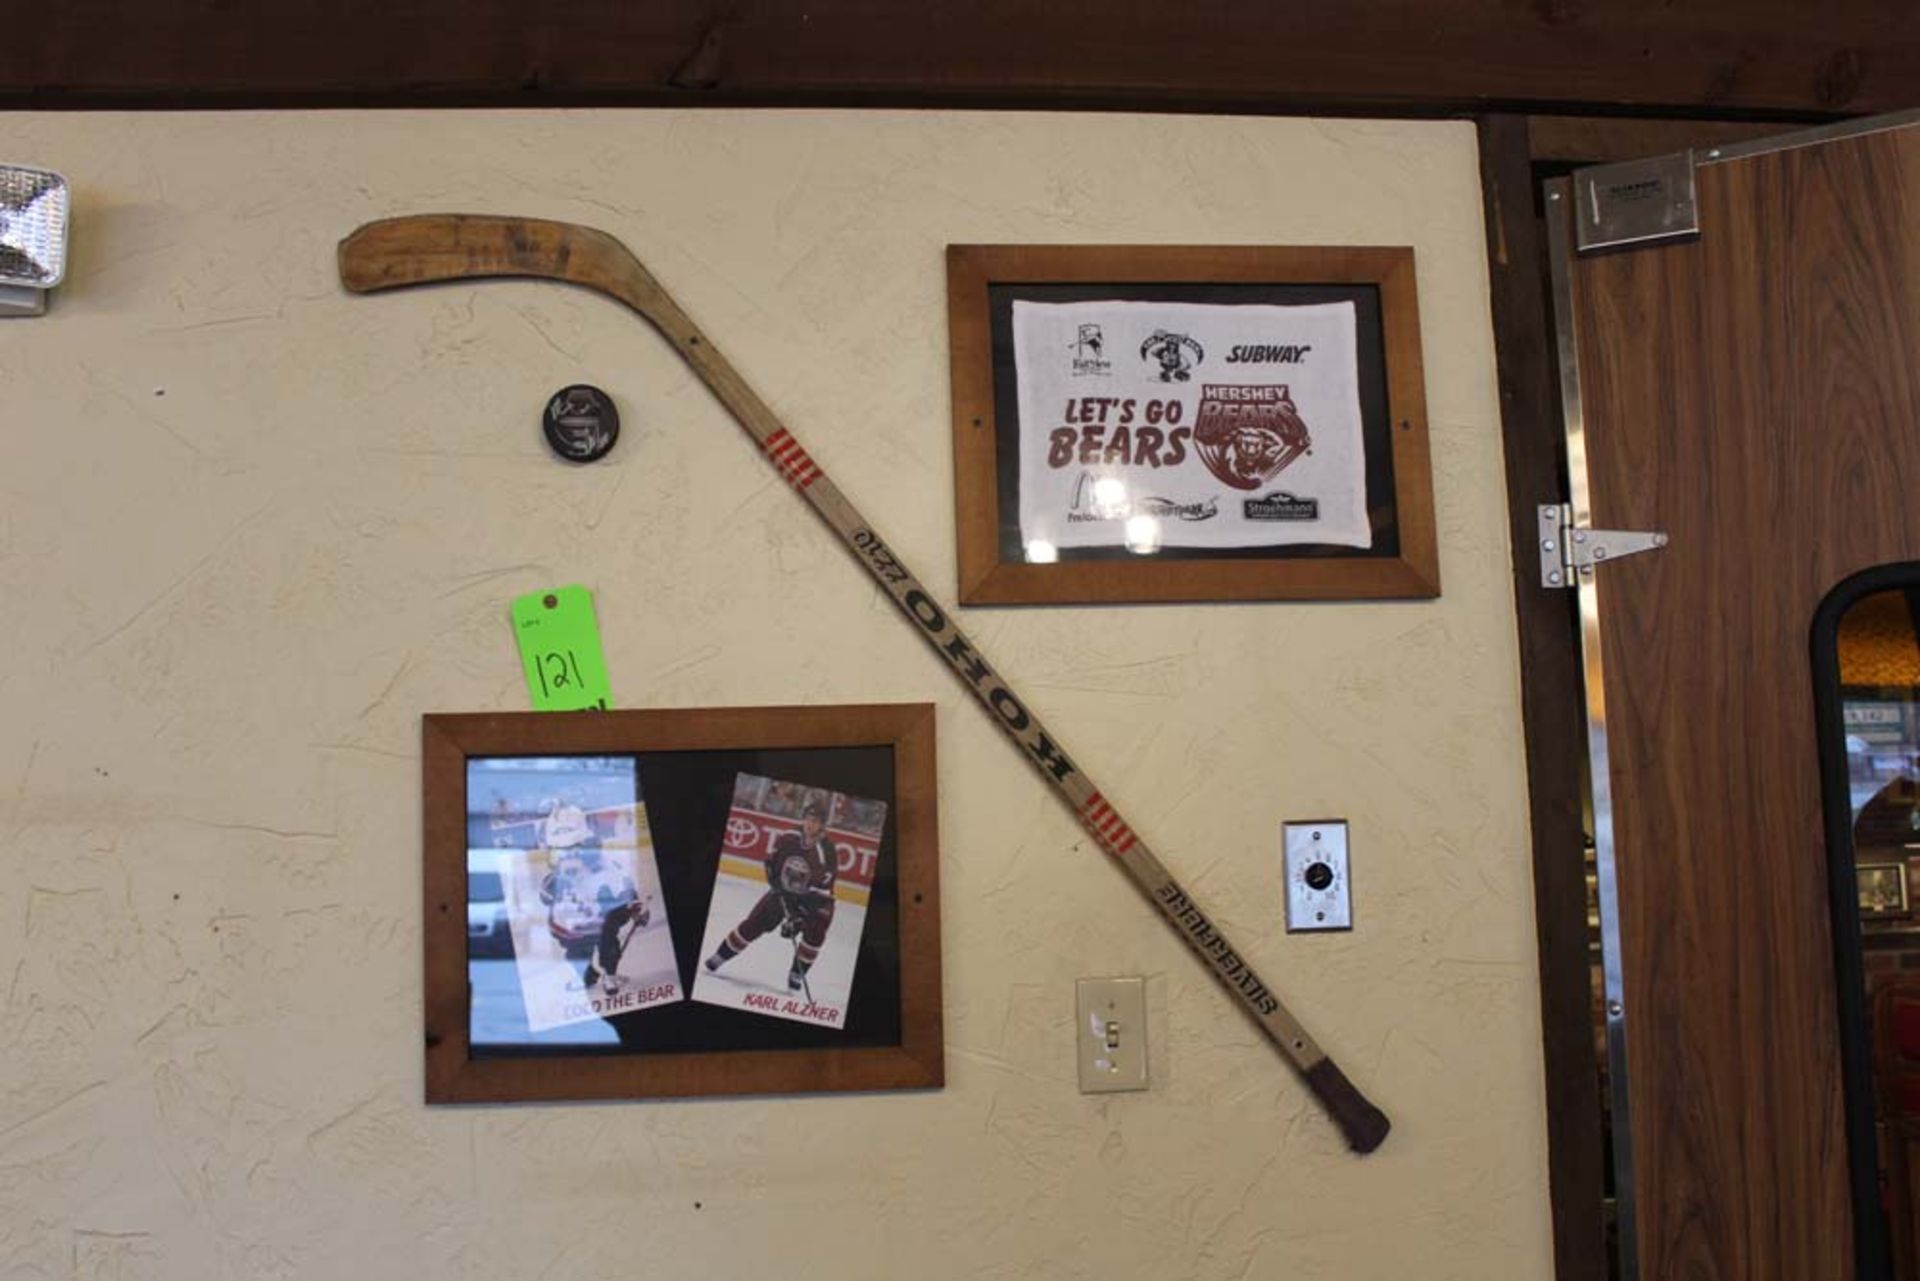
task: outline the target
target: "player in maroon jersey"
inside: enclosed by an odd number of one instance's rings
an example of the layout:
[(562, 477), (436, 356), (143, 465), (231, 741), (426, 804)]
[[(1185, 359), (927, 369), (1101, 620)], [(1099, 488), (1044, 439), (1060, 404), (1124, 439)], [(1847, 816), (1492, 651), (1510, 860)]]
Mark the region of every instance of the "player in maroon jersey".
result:
[(801, 991), (807, 972), (818, 956), (834, 914), (838, 853), (825, 834), (826, 804), (817, 797), (808, 801), (802, 810), (802, 831), (781, 833), (764, 865), (770, 888), (704, 963), (708, 971), (714, 971), (776, 925), (782, 938), (798, 938), (786, 985), (790, 991)]

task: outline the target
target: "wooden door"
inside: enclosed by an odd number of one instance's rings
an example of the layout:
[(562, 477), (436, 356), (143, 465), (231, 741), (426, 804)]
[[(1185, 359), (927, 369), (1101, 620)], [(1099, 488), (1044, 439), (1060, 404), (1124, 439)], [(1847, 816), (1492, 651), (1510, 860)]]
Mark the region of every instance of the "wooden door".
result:
[(1590, 680), (1599, 675), (1605, 721), (1595, 727), (1610, 791), (1624, 1069), (1627, 1135), (1616, 1131), (1640, 1277), (1696, 1281), (1820, 1281), (1857, 1275), (1809, 640), (1816, 607), (1840, 579), (1872, 565), (1920, 558), (1920, 126), (1892, 124), (1870, 131), (1696, 157), (1697, 238), (1562, 258), (1563, 299), (1577, 354), (1575, 492), (1583, 462), (1594, 528), (1666, 532), (1666, 547), (1602, 566), (1586, 581)]

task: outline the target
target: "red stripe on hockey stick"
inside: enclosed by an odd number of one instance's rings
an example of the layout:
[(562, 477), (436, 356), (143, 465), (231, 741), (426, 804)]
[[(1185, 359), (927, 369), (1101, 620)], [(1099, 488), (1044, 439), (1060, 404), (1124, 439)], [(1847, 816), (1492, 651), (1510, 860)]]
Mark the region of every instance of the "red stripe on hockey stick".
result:
[(1130, 834), (1126, 824), (1105, 804), (1098, 807), (1098, 813), (1090, 811), (1083, 815), (1084, 823), (1100, 844), (1112, 852), (1122, 852), (1114, 848), (1124, 836)]
[(818, 478), (821, 472), (808, 456), (801, 452), (791, 459), (780, 460), (781, 469), (789, 481), (797, 487), (804, 488)]
[(822, 472), (804, 451), (800, 451), (797, 457), (789, 464), (789, 477), (796, 488), (803, 490), (821, 476)]
[(783, 427), (768, 435), (762, 447), (792, 486), (803, 491), (824, 474), (799, 444)]
[(1115, 855), (1127, 853), (1137, 843), (1137, 839), (1126, 824), (1097, 791), (1090, 796), (1082, 806), (1083, 819), (1102, 845)]

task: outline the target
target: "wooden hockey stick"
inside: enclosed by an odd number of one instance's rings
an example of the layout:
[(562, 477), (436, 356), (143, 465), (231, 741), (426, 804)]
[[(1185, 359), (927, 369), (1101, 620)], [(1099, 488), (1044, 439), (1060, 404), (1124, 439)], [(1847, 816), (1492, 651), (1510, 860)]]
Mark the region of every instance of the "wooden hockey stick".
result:
[(348, 291), (366, 293), (411, 285), (492, 277), (532, 277), (570, 282), (617, 299), (648, 321), (667, 339), (764, 452), (783, 477), (845, 541), (865, 567), (1073, 809), (1100, 847), (1116, 860), (1296, 1067), (1356, 1152), (1371, 1152), (1385, 1139), (1391, 1124), (1358, 1090), (1182, 888), (936, 601), (718, 350), (626, 247), (601, 231), (569, 224), (498, 216), (425, 215), (376, 221), (357, 230), (339, 246), (339, 273)]

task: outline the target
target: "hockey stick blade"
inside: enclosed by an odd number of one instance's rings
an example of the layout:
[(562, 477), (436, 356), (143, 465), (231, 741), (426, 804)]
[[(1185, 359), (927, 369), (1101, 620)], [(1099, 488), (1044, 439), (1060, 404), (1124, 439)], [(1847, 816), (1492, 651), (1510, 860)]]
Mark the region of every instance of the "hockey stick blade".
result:
[(597, 230), (554, 222), (469, 215), (430, 215), (383, 220), (363, 226), (339, 245), (341, 283), (351, 292), (366, 293), (397, 287), (475, 278), (520, 276), (564, 280), (605, 291), (640, 264), (619, 241)]
[(1388, 1118), (1365, 1098), (1172, 876), (933, 597), (774, 414), (630, 251), (604, 232), (557, 222), (486, 215), (425, 215), (384, 220), (363, 226), (339, 244), (341, 282), (352, 292), (365, 293), (412, 285), (494, 277), (529, 277), (567, 282), (600, 292), (627, 305), (657, 328), (765, 454), (780, 474), (838, 534), (857, 559), (1075, 813), (1099, 847), (1125, 870), (1173, 928), (1299, 1071), (1354, 1151), (1375, 1150), (1390, 1131)]

